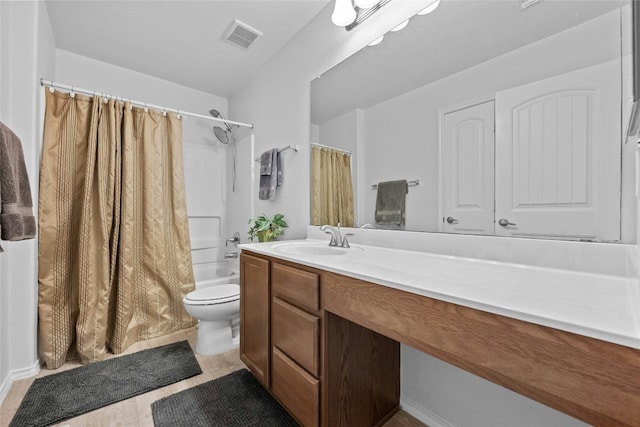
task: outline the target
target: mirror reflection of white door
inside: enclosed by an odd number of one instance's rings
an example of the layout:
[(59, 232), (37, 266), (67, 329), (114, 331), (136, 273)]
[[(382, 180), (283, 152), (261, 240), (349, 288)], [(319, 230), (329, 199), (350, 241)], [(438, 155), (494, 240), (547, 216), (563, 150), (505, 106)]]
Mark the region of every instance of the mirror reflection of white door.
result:
[(621, 109), (620, 90), (615, 86), (620, 84), (620, 62), (615, 60), (496, 93), (496, 234), (510, 236), (555, 237), (596, 240), (620, 240), (620, 203)]
[(479, 234), (494, 234), (494, 100), (489, 101), (444, 113), (441, 153), (444, 201), (443, 208), (443, 230), (452, 233)]

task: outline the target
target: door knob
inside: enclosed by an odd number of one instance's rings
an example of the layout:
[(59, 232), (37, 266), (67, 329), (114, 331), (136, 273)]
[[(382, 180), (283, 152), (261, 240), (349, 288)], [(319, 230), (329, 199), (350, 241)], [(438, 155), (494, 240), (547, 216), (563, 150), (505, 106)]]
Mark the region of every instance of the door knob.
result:
[(509, 221), (508, 219), (504, 218), (500, 218), (498, 222), (499, 225), (503, 227), (510, 226), (515, 226), (516, 224)]
[(447, 223), (451, 224), (455, 224), (459, 221), (451, 216), (450, 216), (446, 218)]

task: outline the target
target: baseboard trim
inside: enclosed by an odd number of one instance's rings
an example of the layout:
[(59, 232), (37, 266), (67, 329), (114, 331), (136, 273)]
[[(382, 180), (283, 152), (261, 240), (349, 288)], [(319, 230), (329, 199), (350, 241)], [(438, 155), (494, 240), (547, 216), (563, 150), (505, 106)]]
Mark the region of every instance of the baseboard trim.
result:
[(3, 402), (10, 389), (13, 382), (21, 379), (31, 377), (38, 374), (40, 370), (40, 362), (38, 358), (34, 364), (28, 367), (11, 371), (10, 371), (0, 387), (0, 404)]
[(400, 408), (429, 427), (456, 427), (454, 426), (414, 401), (405, 397), (400, 397)]

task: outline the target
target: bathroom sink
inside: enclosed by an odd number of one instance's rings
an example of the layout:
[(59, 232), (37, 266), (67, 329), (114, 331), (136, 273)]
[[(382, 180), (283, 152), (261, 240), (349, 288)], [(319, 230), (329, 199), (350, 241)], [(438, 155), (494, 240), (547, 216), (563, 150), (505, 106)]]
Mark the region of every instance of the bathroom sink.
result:
[(285, 242), (273, 246), (273, 250), (280, 253), (296, 255), (327, 255), (331, 256), (340, 255), (344, 255), (351, 249), (345, 248), (329, 246), (325, 243), (305, 242)]

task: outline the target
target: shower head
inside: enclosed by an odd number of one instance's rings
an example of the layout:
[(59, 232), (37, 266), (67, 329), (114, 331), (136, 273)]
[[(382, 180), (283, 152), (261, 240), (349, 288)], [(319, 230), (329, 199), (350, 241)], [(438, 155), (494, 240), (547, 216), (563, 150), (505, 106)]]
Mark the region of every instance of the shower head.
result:
[(212, 110), (209, 110), (209, 114), (214, 117), (217, 118), (222, 118), (222, 117), (218, 110), (214, 109), (210, 109)]
[[(216, 109), (212, 109), (208, 111), (210, 115), (215, 118), (222, 119), (224, 120), (224, 118), (221, 113), (217, 110)], [(225, 122), (223, 122), (228, 132), (229, 130), (229, 132), (233, 129)]]
[(224, 144), (228, 144), (229, 141), (228, 132), (218, 126), (214, 126), (213, 131), (216, 137), (220, 142)]

